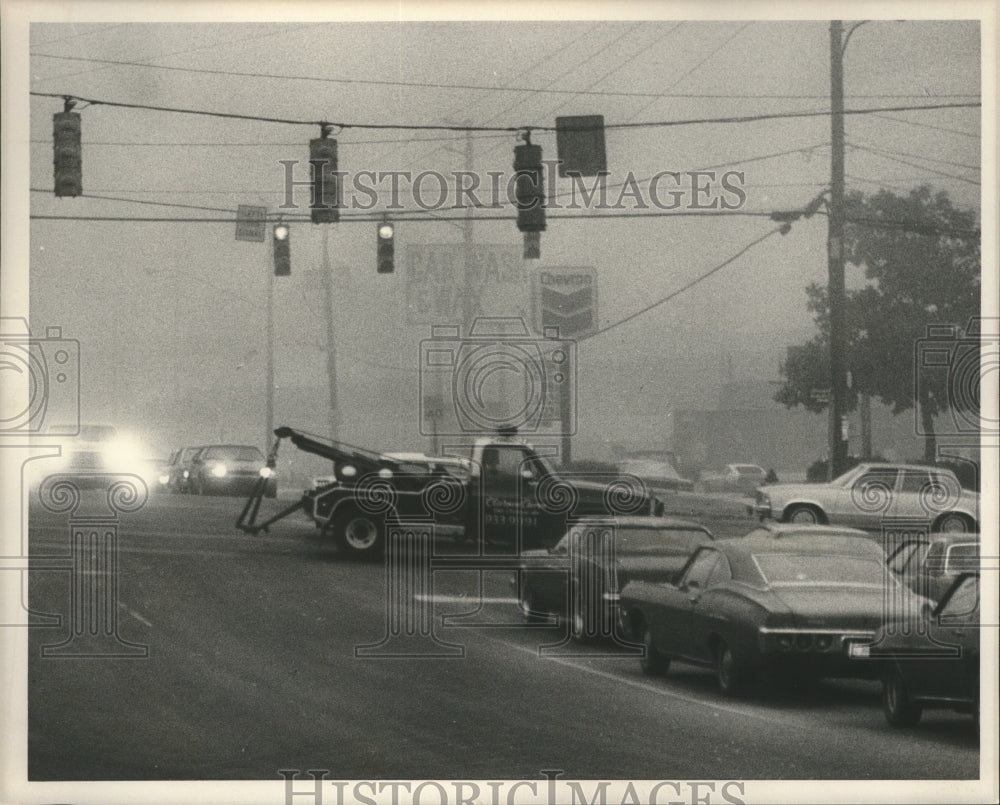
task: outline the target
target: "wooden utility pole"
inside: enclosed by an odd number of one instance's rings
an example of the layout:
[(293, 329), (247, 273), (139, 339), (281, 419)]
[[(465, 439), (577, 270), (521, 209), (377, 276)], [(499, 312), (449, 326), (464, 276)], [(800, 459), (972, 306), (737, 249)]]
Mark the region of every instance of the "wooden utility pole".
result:
[(846, 350), (845, 311), (846, 304), (843, 239), (844, 221), (844, 103), (842, 22), (835, 20), (830, 25), (831, 93), (831, 189), (828, 222), (828, 296), (830, 323), (829, 343), (830, 353), (831, 392), (829, 414), (828, 476), (831, 480), (844, 470), (846, 463), (846, 442), (843, 437), (843, 422), (847, 407), (845, 375)]

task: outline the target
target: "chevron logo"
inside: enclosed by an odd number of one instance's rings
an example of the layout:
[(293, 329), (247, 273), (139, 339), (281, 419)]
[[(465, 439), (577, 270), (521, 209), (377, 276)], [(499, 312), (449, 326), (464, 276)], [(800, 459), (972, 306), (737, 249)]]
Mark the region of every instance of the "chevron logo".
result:
[(541, 330), (557, 326), (560, 338), (574, 338), (586, 335), (594, 331), (598, 326), (596, 272), (593, 268), (573, 267), (543, 268), (536, 276), (535, 294), (537, 319)]

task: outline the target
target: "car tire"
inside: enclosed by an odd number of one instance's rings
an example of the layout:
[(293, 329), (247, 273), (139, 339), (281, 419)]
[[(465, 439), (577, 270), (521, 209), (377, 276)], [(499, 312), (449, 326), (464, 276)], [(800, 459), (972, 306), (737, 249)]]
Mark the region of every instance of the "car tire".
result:
[(379, 517), (352, 508), (339, 514), (334, 518), (331, 529), (336, 543), (339, 549), (349, 555), (359, 557), (378, 555), (384, 550), (385, 529), (383, 520)]
[(741, 697), (746, 695), (750, 687), (751, 679), (751, 672), (724, 640), (720, 640), (716, 648), (716, 675), (721, 692), (728, 697)]
[(882, 681), (882, 690), (881, 697), (886, 720), (890, 726), (899, 728), (906, 727), (912, 727), (918, 724), (922, 715), (923, 706), (911, 700), (901, 673), (898, 668), (892, 667), (886, 673)]
[(802, 504), (790, 506), (786, 511), (784, 517), (784, 522), (810, 525), (821, 524), (825, 522), (822, 512), (814, 506)]
[(975, 531), (975, 524), (967, 515), (957, 512), (947, 512), (939, 517), (935, 522), (932, 529), (933, 532), (942, 533), (971, 533)]
[(653, 644), (651, 632), (648, 626), (644, 626), (642, 638), (642, 644), (644, 648), (644, 653), (640, 658), (640, 667), (643, 673), (650, 676), (667, 674), (670, 663), (670, 659), (658, 651)]

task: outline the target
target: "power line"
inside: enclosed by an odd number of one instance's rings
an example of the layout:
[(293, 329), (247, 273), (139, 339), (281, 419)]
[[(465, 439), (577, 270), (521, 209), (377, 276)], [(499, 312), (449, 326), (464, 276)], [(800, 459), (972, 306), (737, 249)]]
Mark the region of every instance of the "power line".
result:
[(56, 39), (41, 42), (38, 44), (45, 46), (60, 42), (63, 42), (104, 32), (125, 26), (125, 23), (122, 23), (103, 27), (97, 30), (87, 31)]
[(680, 288), (645, 307), (623, 318), (601, 328), (586, 337), (576, 340), (580, 341), (595, 337), (635, 319), (673, 299), (707, 279), (733, 262), (757, 245), (782, 231), (783, 227), (777, 227), (751, 242), (721, 263)]
[[(637, 212), (579, 213), (570, 214), (548, 213), (547, 220), (569, 220), (682, 217), (687, 218), (750, 217), (770, 218), (776, 211), (719, 210), (708, 212), (677, 210), (673, 211)], [(222, 218), (200, 217), (196, 218), (164, 217), (56, 215), (30, 214), (30, 220), (57, 220), (72, 221), (158, 223), (220, 223), (235, 224), (239, 219), (234, 215)], [(482, 216), (462, 215), (438, 216), (430, 218), (420, 217), (418, 213), (433, 214), (438, 211), (424, 210), (410, 210), (397, 215), (388, 216), (394, 222), (436, 223), (461, 222), (471, 220), (478, 222), (511, 222), (517, 220), (516, 215), (500, 215)], [(383, 221), (385, 216), (382, 212), (375, 214), (360, 214), (342, 213), (339, 223), (377, 223)], [(282, 214), (268, 215), (266, 222), (312, 222), (308, 214)], [(174, 206), (217, 211), (213, 208), (201, 208), (162, 202), (161, 206)], [(127, 202), (131, 199), (113, 199)]]
[[(155, 147), (249, 147), (259, 148), (280, 147), (302, 147), (302, 142), (185, 142), (92, 141), (88, 140), (86, 146)], [(471, 135), (440, 137), (361, 140), (338, 140), (338, 148), (362, 145), (397, 144), (408, 144), (426, 142), (460, 142), (467, 136), (474, 140), (510, 139), (508, 134), (486, 134), (475, 136)], [(39, 145), (51, 145), (51, 140), (33, 139), (29, 143)]]
[[(61, 93), (42, 93), (32, 91), (29, 95), (76, 101), (89, 104), (143, 110), (292, 125), (332, 126), (342, 130), (352, 128), (375, 130), (430, 130), (464, 132), (499, 132), (518, 133), (526, 131), (539, 132), (555, 132), (557, 127), (548, 125), (526, 124), (515, 126), (482, 126), (446, 124), (354, 123), (269, 117), (175, 107), (168, 107), (85, 98), (81, 96)], [(604, 124), (603, 129), (658, 128), (685, 125), (747, 123), (781, 119), (818, 117), (829, 117), (830, 110), (769, 113), (715, 118), (697, 118), (662, 121), (630, 122)], [(845, 109), (842, 114), (849, 115), (872, 114), (876, 112), (934, 110), (954, 108), (980, 108), (981, 102), (954, 103), (856, 109)]]
[[(36, 52), (30, 56), (58, 60), (145, 68), (159, 70), (220, 76), (325, 83), (347, 85), (402, 87), (407, 88), (494, 92), (516, 92), (526, 94), (559, 94), (589, 96), (632, 97), (640, 98), (737, 99), (755, 100), (762, 99), (821, 99), (828, 96), (816, 94), (773, 93), (767, 94), (705, 93), (673, 93), (658, 91), (631, 91), (558, 89), (550, 87), (535, 87), (429, 82), (337, 78), (224, 70), (158, 65), (132, 61), (56, 55)], [(906, 98), (927, 98), (927, 93), (882, 93), (878, 94), (857, 94), (846, 97), (875, 99)], [(980, 98), (980, 93), (943, 93), (934, 97)]]
[(963, 136), (975, 139), (981, 139), (980, 133), (972, 133), (960, 130), (936, 125), (923, 122), (912, 121), (894, 117), (887, 115), (873, 113), (873, 116), (883, 119), (895, 122), (918, 127), (931, 129)]
[(898, 157), (908, 157), (928, 161), (959, 168), (978, 172), (982, 168), (978, 165), (972, 165), (946, 160), (925, 155), (902, 152), (890, 151), (873, 146), (860, 144), (853, 141), (848, 141), (847, 145), (852, 148), (873, 153), (889, 156)]
[(880, 158), (885, 159), (919, 169), (933, 174), (938, 175), (977, 186), (981, 185), (980, 181), (938, 170), (930, 167), (892, 156), (874, 149), (855, 145), (854, 148), (868, 152)]
[[(298, 25), (278, 31), (274, 31), (236, 39), (218, 41), (208, 44), (170, 53), (152, 56), (153, 59), (167, 58), (178, 55), (182, 55), (208, 49), (217, 49), (225, 46), (279, 36), (300, 30), (324, 25), (327, 23), (312, 23), (303, 25)], [(87, 70), (78, 71), (74, 73), (48, 77), (39, 80), (48, 81), (77, 76), (103, 70), (110, 69), (106, 66)]]

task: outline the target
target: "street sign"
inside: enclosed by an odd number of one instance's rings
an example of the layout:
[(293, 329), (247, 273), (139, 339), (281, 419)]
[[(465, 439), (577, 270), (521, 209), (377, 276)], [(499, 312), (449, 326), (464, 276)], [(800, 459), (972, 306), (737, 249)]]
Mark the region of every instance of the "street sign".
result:
[(473, 317), (480, 315), (499, 316), (526, 315), (528, 287), (526, 271), (517, 247), (513, 245), (474, 244), (469, 252), (469, 266), (466, 270), (466, 251), (461, 244), (408, 244), (405, 249), (404, 280), (407, 320), (411, 324), (437, 324), (463, 321), (466, 291), (473, 297), (469, 305)]
[(267, 207), (247, 205), (238, 205), (235, 240), (254, 242), (264, 242), (266, 238), (266, 229)]
[(534, 288), (533, 299), (535, 328), (540, 332), (544, 332), (549, 328), (558, 328), (558, 337), (565, 339), (579, 339), (594, 333), (598, 326), (596, 269), (592, 267), (557, 267), (540, 269), (534, 276)]
[(587, 116), (556, 117), (557, 154), (559, 162), (559, 173), (560, 177), (571, 176), (599, 176), (607, 173), (607, 162), (605, 144), (604, 119), (602, 115)]

